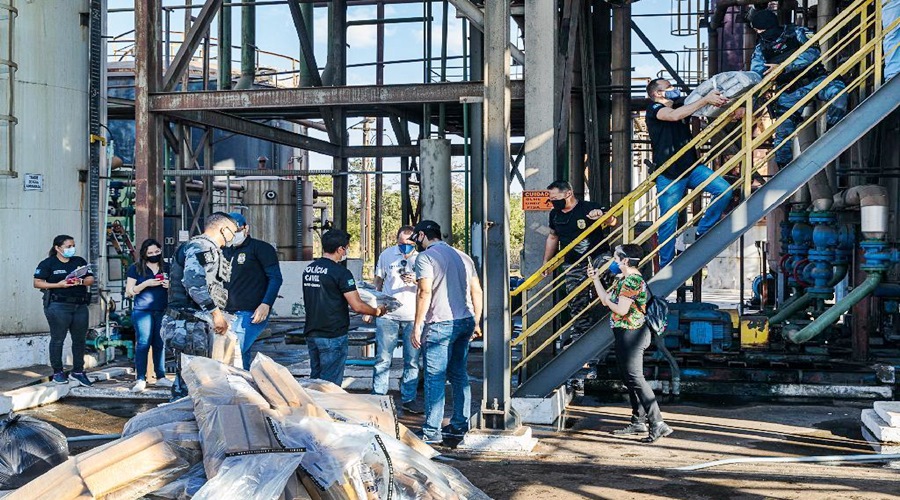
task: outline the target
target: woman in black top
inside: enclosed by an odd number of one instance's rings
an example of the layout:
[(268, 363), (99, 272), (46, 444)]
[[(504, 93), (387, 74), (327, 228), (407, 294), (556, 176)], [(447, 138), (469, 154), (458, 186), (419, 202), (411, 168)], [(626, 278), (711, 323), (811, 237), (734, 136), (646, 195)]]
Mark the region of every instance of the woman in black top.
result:
[[(44, 292), (44, 310), (50, 329), (50, 343), (49, 348), (50, 362), (54, 372), (52, 379), (57, 383), (64, 384), (71, 380), (85, 386), (92, 385), (84, 372), (85, 343), (89, 317), (87, 304), (91, 301), (88, 289), (95, 281), (85, 260), (75, 255), (76, 251), (74, 238), (67, 235), (59, 235), (54, 238), (48, 257), (39, 264), (34, 275), (34, 287)], [(67, 377), (63, 370), (63, 344), (68, 332), (72, 339), (73, 370)]]
[(146, 377), (148, 366), (148, 356), (152, 346), (154, 367), (157, 387), (171, 387), (173, 383), (165, 377), (165, 365), (164, 342), (161, 336), (161, 324), (167, 305), (167, 295), (169, 286), (168, 275), (168, 268), (162, 260), (162, 248), (159, 242), (153, 239), (147, 239), (141, 244), (138, 261), (127, 269), (126, 296), (132, 297), (132, 322), (135, 332), (136, 345), (135, 352), (136, 380), (132, 392), (139, 393), (144, 391), (147, 385)]

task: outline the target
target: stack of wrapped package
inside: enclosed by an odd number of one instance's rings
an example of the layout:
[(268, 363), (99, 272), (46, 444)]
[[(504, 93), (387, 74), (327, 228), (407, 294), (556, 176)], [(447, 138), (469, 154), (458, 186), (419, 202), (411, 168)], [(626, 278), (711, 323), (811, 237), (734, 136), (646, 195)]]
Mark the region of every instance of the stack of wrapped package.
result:
[(415, 436), (409, 429), (397, 421), (390, 397), (350, 394), (330, 382), (307, 380), (302, 384), (284, 367), (261, 354), (254, 359), (250, 372), (207, 358), (183, 356), (182, 375), (189, 388), (190, 396), (140, 414), (128, 421), (120, 439), (71, 458), (5, 497), (10, 500), (69, 499), (256, 499), (263, 500), (488, 499), (454, 468), (432, 461), (438, 453)]

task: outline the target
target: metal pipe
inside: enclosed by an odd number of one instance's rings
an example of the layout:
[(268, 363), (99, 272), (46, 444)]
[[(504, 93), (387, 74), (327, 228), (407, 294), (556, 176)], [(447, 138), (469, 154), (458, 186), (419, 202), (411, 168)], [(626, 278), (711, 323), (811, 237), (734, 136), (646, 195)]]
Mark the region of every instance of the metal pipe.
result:
[[(796, 296), (784, 304), (769, 320), (770, 325), (780, 324), (781, 323), (808, 307), (816, 297), (810, 293), (805, 293), (804, 295)], [(834, 287), (845, 278), (849, 268), (847, 265), (836, 265), (834, 275), (827, 286)]]
[(742, 457), (726, 459), (687, 466), (675, 468), (674, 470), (685, 471), (693, 471), (715, 466), (732, 464), (753, 463), (791, 463), (814, 462), (851, 462), (874, 461), (887, 461), (900, 460), (900, 454), (860, 454), (856, 455), (837, 455), (794, 457)]
[(220, 10), (218, 22), (218, 43), (217, 47), (218, 75), (218, 83), (217, 88), (220, 90), (226, 90), (231, 88), (231, 69), (232, 47), (232, 15), (231, 8), (228, 4), (223, 4)]
[(241, 76), (234, 88), (238, 90), (249, 89), (252, 87), (255, 80), (256, 60), (256, 7), (255, 2), (251, 1), (245, 3), (241, 8), (241, 34), (242, 38), (241, 47)]
[[(469, 20), (472, 26), (482, 33), (484, 33), (484, 13), (480, 8), (469, 0), (450, 0), (450, 3), (455, 7), (457, 14)], [(509, 46), (511, 57), (520, 65), (525, 66), (525, 56), (521, 49), (510, 43)]]
[(888, 221), (888, 205), (889, 201), (886, 187), (876, 185), (862, 185), (853, 187), (835, 194), (833, 198), (835, 209), (842, 209), (859, 205), (861, 212), (862, 233), (866, 239), (883, 239), (887, 231)]
[[(611, 128), (612, 148), (612, 185), (611, 202), (615, 204), (631, 192), (632, 156), (631, 142), (633, 126), (631, 116), (629, 94), (614, 94), (612, 100), (612, 124)], [(630, 20), (631, 6), (627, 4), (613, 8), (612, 43), (613, 47), (611, 61), (611, 85), (625, 87), (630, 85), (631, 77), (631, 25)]]
[(788, 338), (791, 342), (799, 344), (804, 343), (819, 335), (824, 332), (826, 328), (837, 322), (843, 314), (850, 310), (854, 305), (866, 297), (876, 289), (883, 279), (883, 272), (876, 271), (869, 274), (866, 280), (843, 299), (830, 308), (823, 314), (810, 324), (801, 330), (795, 333), (789, 333)]
[(67, 437), (66, 439), (68, 443), (77, 442), (93, 441), (102, 440), (113, 440), (121, 438), (121, 434), (97, 434), (95, 435), (87, 435)]

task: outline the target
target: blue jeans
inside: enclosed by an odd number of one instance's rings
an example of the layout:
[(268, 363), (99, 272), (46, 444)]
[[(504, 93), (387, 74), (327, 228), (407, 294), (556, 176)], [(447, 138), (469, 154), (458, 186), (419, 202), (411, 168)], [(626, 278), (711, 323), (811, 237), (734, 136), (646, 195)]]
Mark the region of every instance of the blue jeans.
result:
[[(718, 199), (710, 205), (701, 219), (697, 231), (698, 237), (706, 233), (720, 218), (723, 212), (728, 206), (731, 200), (731, 194), (722, 194), (731, 190), (728, 182), (719, 177), (710, 169), (704, 165), (699, 165), (676, 182), (662, 175), (655, 179), (659, 202), (660, 216), (662, 216), (684, 199), (688, 189), (694, 189), (709, 178), (714, 177), (713, 181), (705, 187), (705, 191)], [(660, 243), (664, 242), (675, 233), (678, 226), (678, 214), (676, 213), (663, 221), (659, 228), (658, 237)], [(675, 237), (662, 245), (659, 252), (660, 260), (660, 268), (668, 265), (675, 256)]]
[(335, 338), (307, 337), (307, 344), (310, 357), (311, 373), (311, 378), (329, 381), (341, 386), (344, 375), (344, 370), (348, 352), (348, 334)]
[(148, 366), (148, 356), (152, 347), (154, 369), (157, 380), (165, 377), (165, 360), (164, 343), (161, 333), (161, 323), (165, 311), (133, 310), (132, 315), (132, 321), (135, 331), (135, 363), (137, 380), (145, 380)]
[(373, 370), (373, 394), (385, 395), (389, 388), (389, 375), (394, 350), (401, 335), (403, 346), (403, 359), (404, 363), (400, 389), (402, 404), (415, 400), (418, 379), (420, 350), (413, 347), (411, 340), (413, 321), (401, 321), (385, 318), (376, 318), (376, 363)]
[(471, 391), (467, 371), (467, 360), (470, 340), (474, 332), (474, 317), (426, 324), (422, 340), (425, 377), (425, 421), (422, 428), (425, 438), (442, 438), (441, 428), (444, 414), (446, 383), (449, 379), (453, 393), (453, 413), (449, 424), (458, 429), (468, 430), (469, 413), (471, 402)]
[[(900, 72), (900, 48), (894, 49), (900, 42), (900, 25), (884, 35), (883, 48), (885, 56), (885, 61), (884, 76), (885, 82)], [(886, 0), (882, 2), (882, 19), (883, 27), (886, 28), (892, 24), (900, 15), (900, 1), (894, 0)]]
[[(806, 85), (792, 92), (783, 92), (769, 110), (775, 120), (784, 114), (793, 106), (809, 93), (827, 77), (823, 76)], [(797, 126), (802, 120), (802, 108), (777, 127), (774, 137), (774, 146), (778, 147), (787, 137), (795, 131)], [(826, 121), (829, 126), (834, 125), (846, 114), (848, 105), (848, 95), (845, 93), (826, 109)], [(845, 88), (845, 83), (838, 78), (832, 81), (815, 96), (822, 102), (829, 101)], [(789, 143), (775, 152), (775, 159), (780, 168), (787, 165), (793, 160), (793, 152)]]
[(232, 328), (241, 346), (241, 351), (244, 370), (249, 370), (252, 359), (250, 351), (253, 344), (262, 332), (267, 327), (269, 320), (268, 316), (263, 322), (256, 324), (252, 322), (254, 311), (237, 311), (234, 313), (235, 317)]

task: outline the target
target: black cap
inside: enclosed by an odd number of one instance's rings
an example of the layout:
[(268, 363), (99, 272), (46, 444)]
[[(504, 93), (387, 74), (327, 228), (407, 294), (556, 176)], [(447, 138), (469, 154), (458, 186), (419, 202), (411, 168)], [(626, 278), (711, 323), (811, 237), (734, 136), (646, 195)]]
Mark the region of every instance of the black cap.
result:
[(776, 14), (773, 10), (766, 9), (756, 10), (750, 18), (751, 27), (755, 29), (766, 30), (778, 27), (779, 25), (778, 19)]
[(414, 234), (421, 232), (431, 233), (441, 235), (441, 229), (440, 225), (436, 222), (431, 220), (423, 220), (414, 226), (413, 230)]

